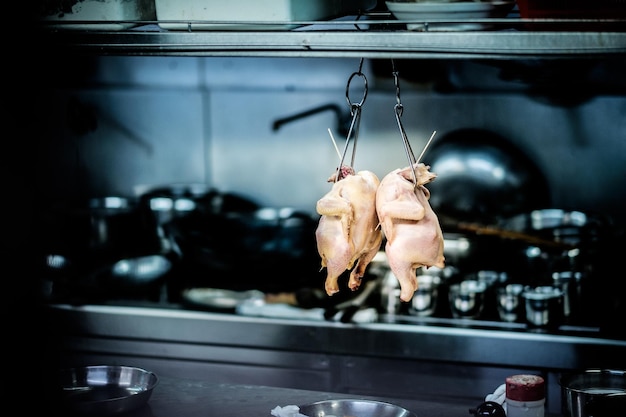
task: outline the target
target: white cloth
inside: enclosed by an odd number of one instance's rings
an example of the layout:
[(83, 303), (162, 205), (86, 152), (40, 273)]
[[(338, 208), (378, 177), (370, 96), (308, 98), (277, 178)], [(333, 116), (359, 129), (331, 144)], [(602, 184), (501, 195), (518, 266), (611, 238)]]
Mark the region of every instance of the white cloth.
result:
[(504, 408), (505, 412), (507, 411), (506, 402), (505, 403), (506, 395), (506, 384), (501, 384), (501, 385), (497, 387), (495, 391), (493, 393), (489, 394), (485, 397), (485, 401), (489, 401), (498, 403), (499, 404)]
[(287, 405), (283, 407), (277, 406), (271, 410), (271, 415), (277, 417), (308, 417), (298, 412), (300, 411), (299, 407), (296, 405)]

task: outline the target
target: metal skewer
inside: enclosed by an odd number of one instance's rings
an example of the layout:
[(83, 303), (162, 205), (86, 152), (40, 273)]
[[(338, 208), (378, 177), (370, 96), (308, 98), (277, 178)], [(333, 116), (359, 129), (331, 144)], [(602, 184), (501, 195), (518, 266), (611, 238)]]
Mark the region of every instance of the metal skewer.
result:
[(398, 73), (395, 68), (395, 64), (392, 58), (392, 70), (396, 91), (396, 102), (394, 109), (396, 119), (401, 135), (409, 166), (413, 168), (411, 171), (414, 187), (417, 187), (418, 183), (417, 177), (415, 171), (417, 165), (423, 156), (428, 147), (432, 141), (437, 131), (434, 131), (418, 158), (416, 159), (411, 147), (408, 137), (402, 123), (401, 118), (403, 111), (403, 106), (400, 97), (400, 89)]

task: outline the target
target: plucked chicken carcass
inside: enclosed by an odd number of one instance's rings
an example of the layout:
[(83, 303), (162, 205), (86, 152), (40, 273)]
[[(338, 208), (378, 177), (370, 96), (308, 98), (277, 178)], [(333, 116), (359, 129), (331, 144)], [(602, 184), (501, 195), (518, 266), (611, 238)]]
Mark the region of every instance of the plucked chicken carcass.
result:
[(401, 289), (400, 300), (409, 302), (417, 288), (416, 268), (434, 266), (444, 268), (443, 242), (443, 236), (438, 219), (428, 201), (431, 193), (423, 186), (435, 179), (436, 174), (430, 172), (429, 167), (420, 162), (410, 166), (395, 170), (385, 176), (380, 183), (376, 196), (376, 207), (380, 224), (387, 240), (385, 250), (390, 268), (400, 283)]
[(321, 215), (316, 232), (317, 249), (321, 259), (322, 268), (327, 267), (327, 277), (325, 283), (325, 291), (329, 296), (339, 292), (338, 278), (344, 271), (352, 269), (348, 283), (348, 287), (352, 290), (358, 289), (367, 266), (375, 256), (381, 245), (383, 236), (382, 231), (378, 226), (378, 217), (376, 211), (376, 192), (380, 182), (378, 178), (372, 171), (360, 171), (356, 173), (349, 167), (342, 167), (339, 180), (335, 181), (336, 173), (327, 180), (334, 183), (330, 191), (317, 202), (316, 207), (317, 213)]

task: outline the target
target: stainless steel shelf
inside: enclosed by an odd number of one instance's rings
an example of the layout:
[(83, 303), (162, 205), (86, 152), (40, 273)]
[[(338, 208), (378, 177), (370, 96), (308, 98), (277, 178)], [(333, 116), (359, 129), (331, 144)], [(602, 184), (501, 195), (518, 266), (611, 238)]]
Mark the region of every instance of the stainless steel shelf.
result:
[[(490, 30), (447, 32), (406, 30), (406, 21), (342, 21), (340, 25), (321, 22), (298, 22), (315, 24), (301, 26), (297, 29), (240, 31), (227, 30), (198, 31), (190, 21), (188, 31), (161, 30), (156, 22), (126, 31), (71, 30), (56, 26), (43, 28), (42, 39), (48, 50), (98, 54), (102, 55), (209, 56), (319, 57), (408, 58), (484, 58), (497, 59), (552, 58), (594, 58), (626, 54), (626, 31), (614, 31), (618, 24), (614, 21), (580, 21), (580, 31), (524, 30), (530, 22), (517, 19), (475, 19), (464, 23), (490, 23)], [(539, 23), (533, 20), (534, 25), (552, 24), (538, 28), (558, 28), (562, 21), (543, 21)]]

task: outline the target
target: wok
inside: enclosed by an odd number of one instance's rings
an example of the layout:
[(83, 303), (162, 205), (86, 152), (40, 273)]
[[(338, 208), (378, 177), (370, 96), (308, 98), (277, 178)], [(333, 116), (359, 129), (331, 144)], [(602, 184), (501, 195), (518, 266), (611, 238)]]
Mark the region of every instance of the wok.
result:
[(538, 208), (550, 206), (550, 194), (546, 179), (540, 170), (530, 158), (505, 138), (491, 131), (480, 129), (460, 129), (449, 133), (433, 144), (424, 161), (438, 177), (426, 186), (431, 192), (430, 203), (434, 210), (443, 218), (461, 219), (466, 222), (477, 222), (485, 224), (494, 224), (500, 219)]

